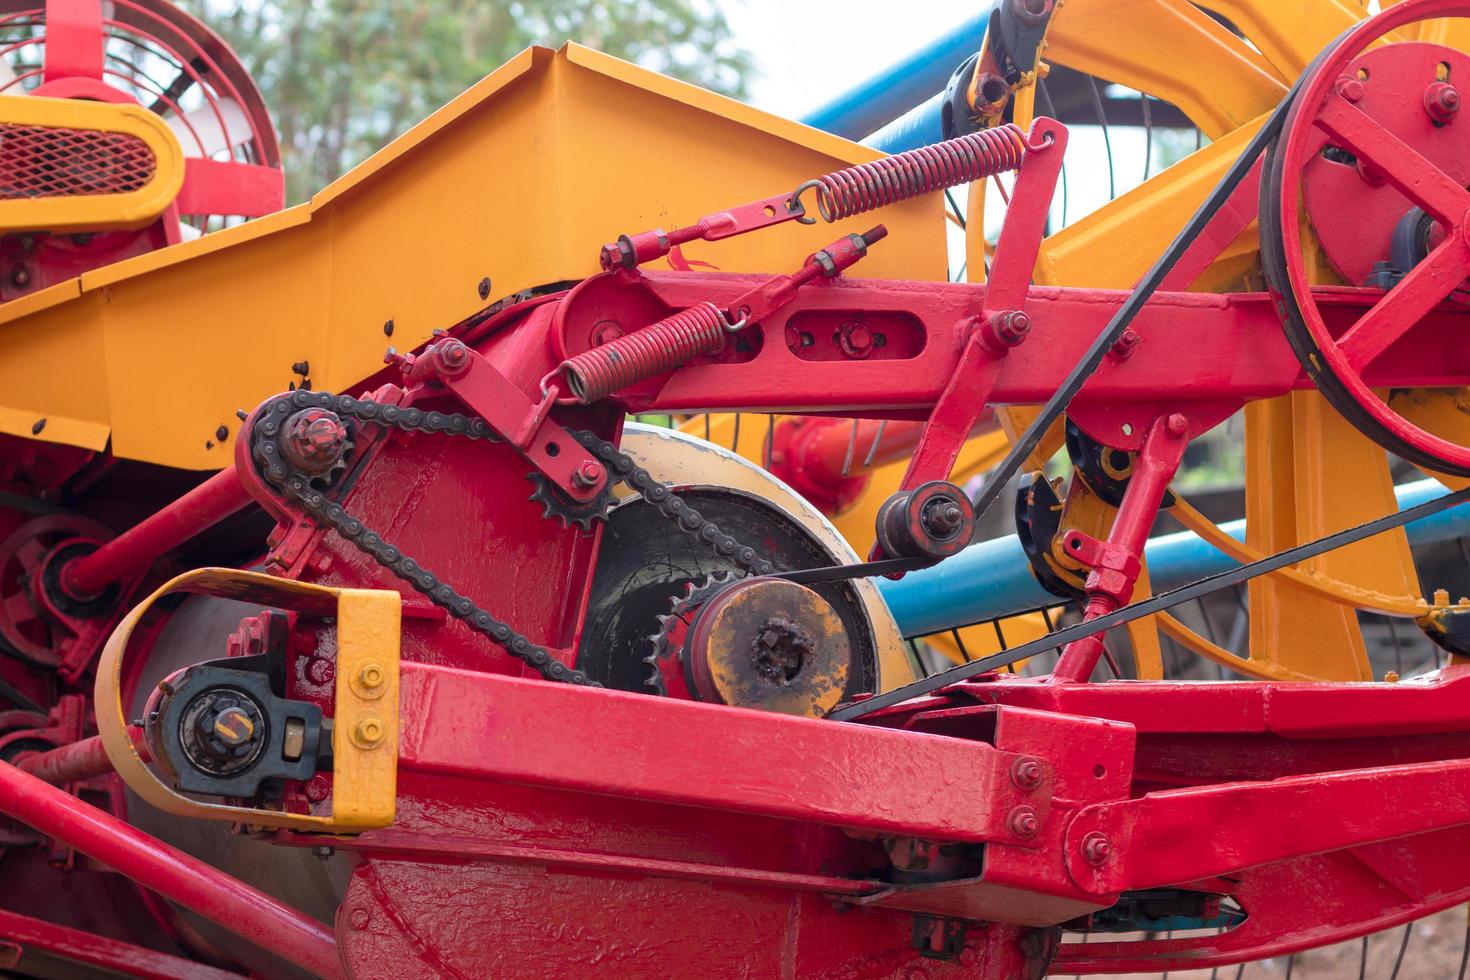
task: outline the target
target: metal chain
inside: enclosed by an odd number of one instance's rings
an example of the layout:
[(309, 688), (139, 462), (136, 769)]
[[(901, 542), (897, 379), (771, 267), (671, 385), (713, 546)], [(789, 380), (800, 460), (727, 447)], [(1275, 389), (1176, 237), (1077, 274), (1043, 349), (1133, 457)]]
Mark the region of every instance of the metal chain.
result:
[(667, 518), (675, 523), (682, 532), (712, 549), (719, 556), (732, 560), (747, 574), (760, 576), (772, 574), (775, 566), (749, 546), (742, 544), (703, 516), (611, 443), (585, 431), (570, 430), (572, 435), (604, 463), (617, 480), (625, 482)]
[[(585, 686), (602, 686), (580, 671), (566, 666), (548, 651), (490, 614), (370, 529), (315, 487), (309, 475), (289, 469), (275, 440), (288, 416), (307, 407), (324, 409), (361, 423), (428, 434), (459, 436), (493, 442), (502, 441), (484, 420), (460, 414), (405, 408), (320, 392), (300, 390), (278, 397), (265, 410), (254, 427), (254, 454), (269, 482), (300, 504), (302, 508), (446, 611), (532, 667), (545, 679)], [(613, 445), (589, 432), (569, 430), (586, 448), (605, 463), (614, 482), (625, 482), (687, 534), (738, 565), (746, 574), (765, 575), (775, 570), (771, 562), (717, 527)]]

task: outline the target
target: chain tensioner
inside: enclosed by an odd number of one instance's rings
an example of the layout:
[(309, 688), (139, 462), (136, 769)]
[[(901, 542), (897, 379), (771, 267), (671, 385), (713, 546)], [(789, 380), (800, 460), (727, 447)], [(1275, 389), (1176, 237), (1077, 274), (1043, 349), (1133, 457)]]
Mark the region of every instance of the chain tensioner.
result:
[[(252, 453), (267, 481), (317, 519), (453, 616), (531, 666), (545, 679), (588, 686), (600, 686), (581, 671), (567, 666), (549, 652), (486, 611), (348, 513), (340, 503), (328, 497), (329, 479), (289, 463), (279, 438), (292, 418), (303, 412), (330, 412), (356, 423), (434, 435), (456, 436), (495, 442), (501, 441), (484, 420), (460, 414), (407, 408), (321, 392), (300, 390), (278, 396), (262, 407), (252, 428)], [(774, 571), (772, 563), (721, 530), (609, 442), (585, 431), (569, 430), (575, 438), (607, 465), (614, 478), (638, 492), (681, 530), (739, 566), (746, 574), (765, 575)]]

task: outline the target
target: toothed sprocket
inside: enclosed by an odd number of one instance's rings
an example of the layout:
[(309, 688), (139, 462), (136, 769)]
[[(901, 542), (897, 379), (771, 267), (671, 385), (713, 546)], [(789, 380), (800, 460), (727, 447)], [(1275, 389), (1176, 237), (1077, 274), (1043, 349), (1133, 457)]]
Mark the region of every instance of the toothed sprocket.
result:
[(692, 581), (686, 584), (683, 595), (676, 595), (670, 601), (670, 613), (658, 616), (659, 628), (651, 637), (652, 650), (643, 660), (652, 670), (644, 685), (651, 691), (661, 696), (670, 696), (669, 679), (673, 678), (679, 687), (685, 686), (680, 653), (690, 618), (698, 608), (721, 590), (737, 581), (740, 577), (732, 572), (722, 572), (704, 577), (702, 581)]
[(591, 500), (585, 503), (573, 501), (558, 490), (540, 473), (533, 472), (526, 475), (534, 488), (528, 499), (542, 504), (544, 517), (557, 517), (566, 528), (575, 523), (590, 532), (593, 521), (605, 521), (616, 499), (612, 491), (612, 481), (607, 482), (601, 491)]

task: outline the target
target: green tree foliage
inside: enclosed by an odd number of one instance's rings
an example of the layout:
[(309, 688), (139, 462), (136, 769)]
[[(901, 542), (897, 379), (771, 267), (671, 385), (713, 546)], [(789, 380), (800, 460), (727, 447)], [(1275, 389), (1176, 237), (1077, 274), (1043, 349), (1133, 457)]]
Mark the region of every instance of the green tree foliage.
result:
[(570, 39), (726, 94), (741, 96), (751, 57), (732, 43), (725, 16), (708, 0), (365, 0), (184, 0), (185, 6), (220, 32), (239, 54), (263, 91), (280, 135), (288, 178), (288, 198), (292, 203), (303, 200), (532, 43), (555, 46)]

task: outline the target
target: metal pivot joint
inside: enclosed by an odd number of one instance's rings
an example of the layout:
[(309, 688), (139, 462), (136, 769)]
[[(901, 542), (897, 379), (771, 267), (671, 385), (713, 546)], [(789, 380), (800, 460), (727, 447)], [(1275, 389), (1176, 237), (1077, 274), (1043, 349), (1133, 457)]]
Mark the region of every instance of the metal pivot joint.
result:
[(969, 544), (973, 533), (974, 512), (968, 496), (959, 487), (944, 481), (931, 481), (911, 491), (901, 491), (890, 496), (881, 507), (876, 518), (876, 537), (883, 554), (892, 557), (919, 557), (942, 558), (955, 554)]

